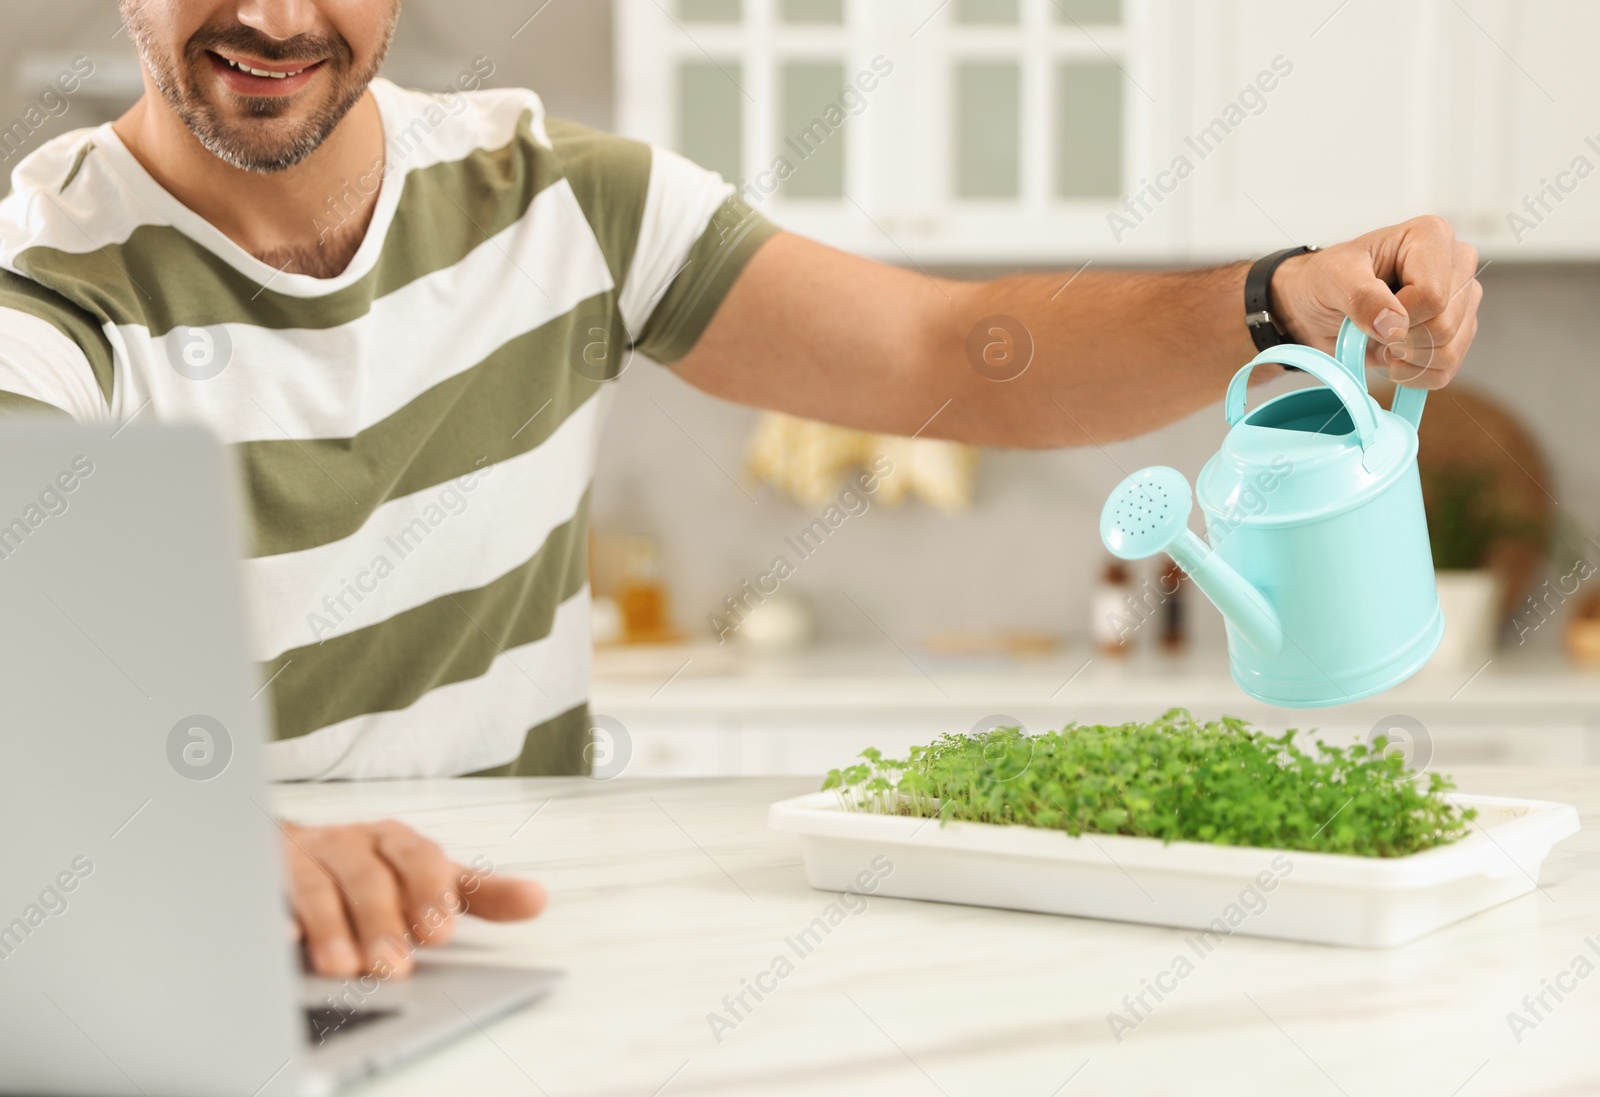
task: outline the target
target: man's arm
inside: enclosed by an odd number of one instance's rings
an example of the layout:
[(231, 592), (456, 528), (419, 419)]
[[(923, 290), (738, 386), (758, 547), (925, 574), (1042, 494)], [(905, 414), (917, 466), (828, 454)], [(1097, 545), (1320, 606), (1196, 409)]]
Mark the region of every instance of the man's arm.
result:
[[(689, 383), (735, 402), (886, 433), (923, 434), (980, 444), (1028, 447), (1072, 446), (1128, 438), (1157, 428), (1220, 400), (1231, 374), (1256, 353), (1244, 324), (1243, 287), (1249, 264), (1173, 273), (1093, 271), (1018, 275), (984, 282), (961, 282), (872, 262), (782, 233), (766, 243), (750, 260), (693, 350), (673, 367)], [(1437, 389), (1453, 377), (1477, 329), (1476, 253), (1442, 219), (1426, 217), (1367, 234), (1353, 241), (1286, 261), (1272, 280), (1273, 311), (1294, 340), (1331, 351), (1340, 322), (1348, 313), (1372, 339), (1368, 361), (1405, 385)]]

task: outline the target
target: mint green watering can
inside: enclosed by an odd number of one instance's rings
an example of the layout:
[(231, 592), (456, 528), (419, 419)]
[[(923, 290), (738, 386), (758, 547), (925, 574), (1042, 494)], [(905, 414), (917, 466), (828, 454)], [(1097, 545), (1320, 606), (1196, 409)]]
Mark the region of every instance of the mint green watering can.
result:
[[(1226, 617), (1231, 673), (1246, 694), (1274, 706), (1315, 707), (1346, 703), (1387, 690), (1414, 674), (1434, 654), (1443, 632), (1417, 464), (1417, 432), (1427, 391), (1397, 387), (1391, 409), (1383, 410), (1367, 392), (1364, 365), (1367, 336), (1346, 319), (1332, 355), (1298, 344), (1265, 349), (1234, 375), (1223, 406), (1231, 430), (1196, 482), (1209, 542), (1187, 529), (1193, 496), (1181, 472), (1157, 465), (1123, 479), (1103, 507), (1101, 537), (1112, 553), (1129, 561), (1167, 552)], [(1298, 367), (1324, 385), (1283, 394), (1246, 414), (1246, 389), (1253, 368), (1270, 362)]]

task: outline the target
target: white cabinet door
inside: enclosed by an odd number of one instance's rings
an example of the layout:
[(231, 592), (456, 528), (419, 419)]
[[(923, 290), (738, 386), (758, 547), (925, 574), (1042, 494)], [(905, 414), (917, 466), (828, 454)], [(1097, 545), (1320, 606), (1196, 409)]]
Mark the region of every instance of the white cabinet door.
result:
[(907, 254), (921, 261), (1062, 263), (1090, 259), (1133, 262), (1170, 255), (1185, 225), (1178, 200), (1127, 216), (1128, 197), (1161, 176), (1172, 105), (1181, 97), (1182, 64), (1175, 66), (1167, 28), (1169, 5), (1142, 0), (955, 0), (942, 6), (897, 5), (893, 10), (898, 31), (887, 38), (907, 44), (896, 77), (897, 123), (885, 138), (893, 144), (892, 204), (883, 210), (882, 229)]
[(1520, 5), (1495, 0), (1463, 0), (1445, 10), (1441, 25), (1441, 55), (1449, 59), (1446, 73), (1451, 79), (1450, 141), (1460, 167), (1445, 180), (1448, 206), (1467, 211), (1457, 228), (1487, 256), (1497, 259), (1573, 258), (1600, 255), (1600, 69), (1594, 46), (1600, 39), (1600, 4), (1575, 0), (1541, 0)]
[(1330, 243), (1422, 213), (1439, 212), (1451, 168), (1442, 118), (1459, 106), (1449, 101), (1451, 60), (1438, 56), (1439, 27), (1454, 5), (1426, 0), (1354, 0), (1288, 4), (1271, 0), (1203, 0), (1174, 7), (1176, 18), (1192, 21), (1173, 35), (1190, 40), (1195, 70), (1175, 152), (1188, 158), (1193, 170), (1186, 184), (1194, 194), (1193, 252), (1205, 258), (1248, 257), (1288, 245)]
[(614, 706), (608, 712), (595, 712), (597, 729), (592, 760), (596, 772), (608, 779), (615, 777), (669, 777), (736, 776), (744, 772), (742, 740), (738, 718), (716, 711), (674, 713)]
[(786, 228), (856, 252), (894, 250), (877, 224), (891, 198), (882, 173), (898, 169), (892, 134), (899, 114), (911, 108), (907, 95), (895, 99), (907, 45), (880, 16), (886, 5), (874, 0), (615, 0), (619, 132), (673, 149), (722, 174), (754, 206)]

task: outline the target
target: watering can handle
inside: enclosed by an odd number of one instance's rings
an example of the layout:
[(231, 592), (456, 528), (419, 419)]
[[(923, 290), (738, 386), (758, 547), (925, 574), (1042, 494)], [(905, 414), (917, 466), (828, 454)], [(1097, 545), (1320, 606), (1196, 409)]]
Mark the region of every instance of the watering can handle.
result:
[[(1334, 355), (1365, 392), (1367, 386), (1365, 362), (1368, 336), (1347, 317), (1342, 323), (1337, 339)], [(1410, 423), (1414, 430), (1419, 429), (1428, 390), (1408, 388), (1397, 385), (1394, 394), (1390, 410)]]
[(1411, 424), (1414, 430), (1419, 428), (1428, 393), (1426, 389), (1404, 387), (1397, 385), (1391, 405), (1391, 411)]
[(1347, 368), (1338, 360), (1322, 351), (1296, 344), (1285, 344), (1265, 349), (1235, 373), (1227, 391), (1224, 408), (1226, 420), (1230, 425), (1238, 423), (1244, 416), (1249, 377), (1256, 367), (1265, 364), (1278, 364), (1294, 366), (1315, 378), (1334, 391), (1350, 414), (1363, 451), (1371, 445), (1378, 428), (1376, 405), (1367, 393), (1364, 384), (1358, 385)]
[(1365, 361), (1368, 338), (1366, 334), (1348, 318), (1344, 318), (1337, 337), (1334, 356), (1364, 392), (1367, 391), (1366, 366)]

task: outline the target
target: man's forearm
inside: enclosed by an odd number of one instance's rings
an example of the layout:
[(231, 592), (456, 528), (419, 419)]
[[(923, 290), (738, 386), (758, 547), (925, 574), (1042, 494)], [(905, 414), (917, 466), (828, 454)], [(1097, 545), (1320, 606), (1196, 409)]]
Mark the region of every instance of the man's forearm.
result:
[(1244, 265), (1176, 273), (1094, 271), (1015, 275), (982, 282), (933, 278), (919, 271), (871, 262), (789, 234), (779, 234), (753, 257), (692, 353), (674, 367), (687, 381), (736, 402), (879, 432), (945, 438), (978, 444), (1030, 448), (1086, 445), (1120, 439), (1156, 428), (1220, 399), (1229, 375), (1254, 353), (1243, 319)]
[(1234, 371), (1256, 353), (1244, 324), (1243, 287), (1248, 264), (1190, 272), (1095, 272), (1016, 275), (982, 283), (942, 283), (951, 297), (927, 358), (929, 391), (949, 390), (953, 402), (930, 424), (927, 433), (980, 444), (1041, 448), (1102, 443), (1148, 432), (1218, 401)]

